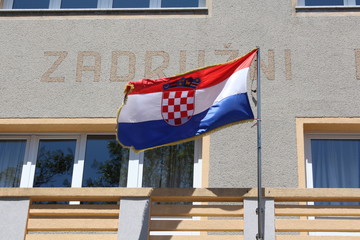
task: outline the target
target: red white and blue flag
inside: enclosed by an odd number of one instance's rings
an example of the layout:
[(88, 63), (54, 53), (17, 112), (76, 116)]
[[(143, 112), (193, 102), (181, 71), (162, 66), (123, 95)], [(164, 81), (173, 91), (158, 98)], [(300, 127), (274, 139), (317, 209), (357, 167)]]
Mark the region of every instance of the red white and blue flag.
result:
[(160, 146), (175, 144), (181, 141), (186, 141), (210, 132), (226, 125), (254, 119), (247, 93), (247, 78), (249, 69), (258, 49), (255, 49), (244, 56), (233, 61), (196, 70), (176, 76), (159, 79), (143, 79), (128, 83), (125, 92), (126, 96), (123, 106), (119, 109), (117, 131), (118, 140), (123, 146), (133, 148), (136, 152)]

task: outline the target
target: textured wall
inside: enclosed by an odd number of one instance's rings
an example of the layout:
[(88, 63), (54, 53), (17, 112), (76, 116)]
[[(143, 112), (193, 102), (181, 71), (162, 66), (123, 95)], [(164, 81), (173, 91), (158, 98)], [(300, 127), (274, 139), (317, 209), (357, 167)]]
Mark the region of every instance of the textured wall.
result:
[(25, 236), (30, 200), (28, 199), (3, 198), (2, 198), (0, 198), (0, 211), (1, 215), (0, 219), (2, 223), (0, 226), (1, 235), (0, 236), (0, 240), (10, 240), (8, 239), (17, 240), (23, 240)]
[[(319, 14), (315, 16), (299, 16), (294, 14), (291, 1), (287, 0), (258, 2), (249, 0), (213, 0), (209, 16), (130, 17), (118, 16), (67, 17), (44, 17), (0, 18), (0, 94), (0, 118), (39, 117), (114, 117), (122, 100), (122, 92), (125, 81), (148, 77), (169, 76), (201, 66), (223, 62), (235, 56), (244, 54), (257, 46), (261, 46), (262, 62), (263, 173), (265, 187), (297, 187), (297, 164), (295, 130), (295, 117), (348, 117), (359, 116), (359, 107), (360, 63), (360, 46), (357, 42), (360, 36), (358, 16), (327, 16)], [(256, 128), (249, 123), (223, 130), (211, 136), (211, 145), (209, 183), (211, 187), (256, 187)], [(249, 90), (252, 82), (249, 78)], [(251, 88), (256, 88), (255, 82)]]

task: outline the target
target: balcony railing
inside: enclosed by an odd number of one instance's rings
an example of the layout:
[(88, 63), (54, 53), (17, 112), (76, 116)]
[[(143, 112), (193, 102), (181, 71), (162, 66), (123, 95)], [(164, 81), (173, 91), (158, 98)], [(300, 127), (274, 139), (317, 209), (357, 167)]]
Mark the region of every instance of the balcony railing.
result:
[[(129, 240), (147, 239), (152, 240), (249, 240), (255, 240), (257, 231), (256, 199), (257, 189), (226, 189), (222, 188), (210, 189), (169, 189), (139, 188), (133, 189), (121, 188), (3, 188), (0, 191), (0, 231), (4, 239), (49, 240), (116, 240), (120, 239)], [(265, 188), (264, 192), (265, 196), (265, 240), (271, 240), (346, 240), (360, 239), (360, 189), (285, 189)], [(347, 202), (352, 205), (330, 205), (329, 202)], [(326, 202), (327, 205), (312, 204), (314, 202)]]

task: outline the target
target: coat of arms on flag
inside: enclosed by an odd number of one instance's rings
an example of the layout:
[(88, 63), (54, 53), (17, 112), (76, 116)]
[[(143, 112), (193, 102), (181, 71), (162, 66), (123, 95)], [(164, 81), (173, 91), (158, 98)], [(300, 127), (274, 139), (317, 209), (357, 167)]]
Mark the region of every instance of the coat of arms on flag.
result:
[(136, 152), (160, 146), (175, 144), (180, 141), (190, 140), (194, 138), (211, 132), (226, 125), (247, 121), (252, 121), (254, 118), (247, 95), (247, 84), (248, 71), (252, 61), (257, 52), (256, 48), (244, 56), (226, 63), (206, 67), (176, 76), (158, 79), (143, 79), (128, 83), (125, 92), (125, 100), (118, 114), (117, 136), (119, 141), (123, 146), (133, 148)]
[(174, 126), (178, 126), (184, 124), (190, 120), (194, 113), (195, 107), (195, 91), (196, 87), (200, 82), (200, 78), (194, 79), (191, 77), (189, 78), (183, 78), (171, 84), (168, 83), (163, 85), (163, 89), (162, 106), (161, 105), (163, 119), (170, 125)]

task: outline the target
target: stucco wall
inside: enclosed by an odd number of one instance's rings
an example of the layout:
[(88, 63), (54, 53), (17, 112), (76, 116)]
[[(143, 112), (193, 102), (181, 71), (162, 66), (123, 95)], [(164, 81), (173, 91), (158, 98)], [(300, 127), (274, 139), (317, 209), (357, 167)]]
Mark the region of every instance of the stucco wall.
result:
[[(264, 185), (270, 187), (297, 187), (297, 166), (295, 124), (295, 117), (359, 117), (359, 102), (360, 74), (355, 70), (360, 69), (360, 57), (355, 61), (358, 47), (360, 19), (358, 15), (344, 14), (329, 16), (322, 14), (300, 16), (294, 13), (291, 0), (257, 2), (253, 1), (223, 0), (213, 0), (209, 7), (209, 15), (193, 16), (102, 16), (0, 17), (0, 102), (0, 118), (29, 118), (48, 117), (52, 118), (81, 117), (115, 117), (123, 96), (122, 92), (126, 81), (148, 77), (169, 76), (201, 66), (223, 62), (234, 56), (242, 55), (257, 46), (261, 46), (262, 62), (262, 87), (263, 169)], [(223, 130), (211, 135), (211, 145), (209, 183), (210, 187), (256, 187), (256, 127), (251, 128), (252, 124), (248, 123)], [(256, 88), (256, 84), (249, 79), (249, 88)], [(91, 66), (87, 72), (85, 66)]]

